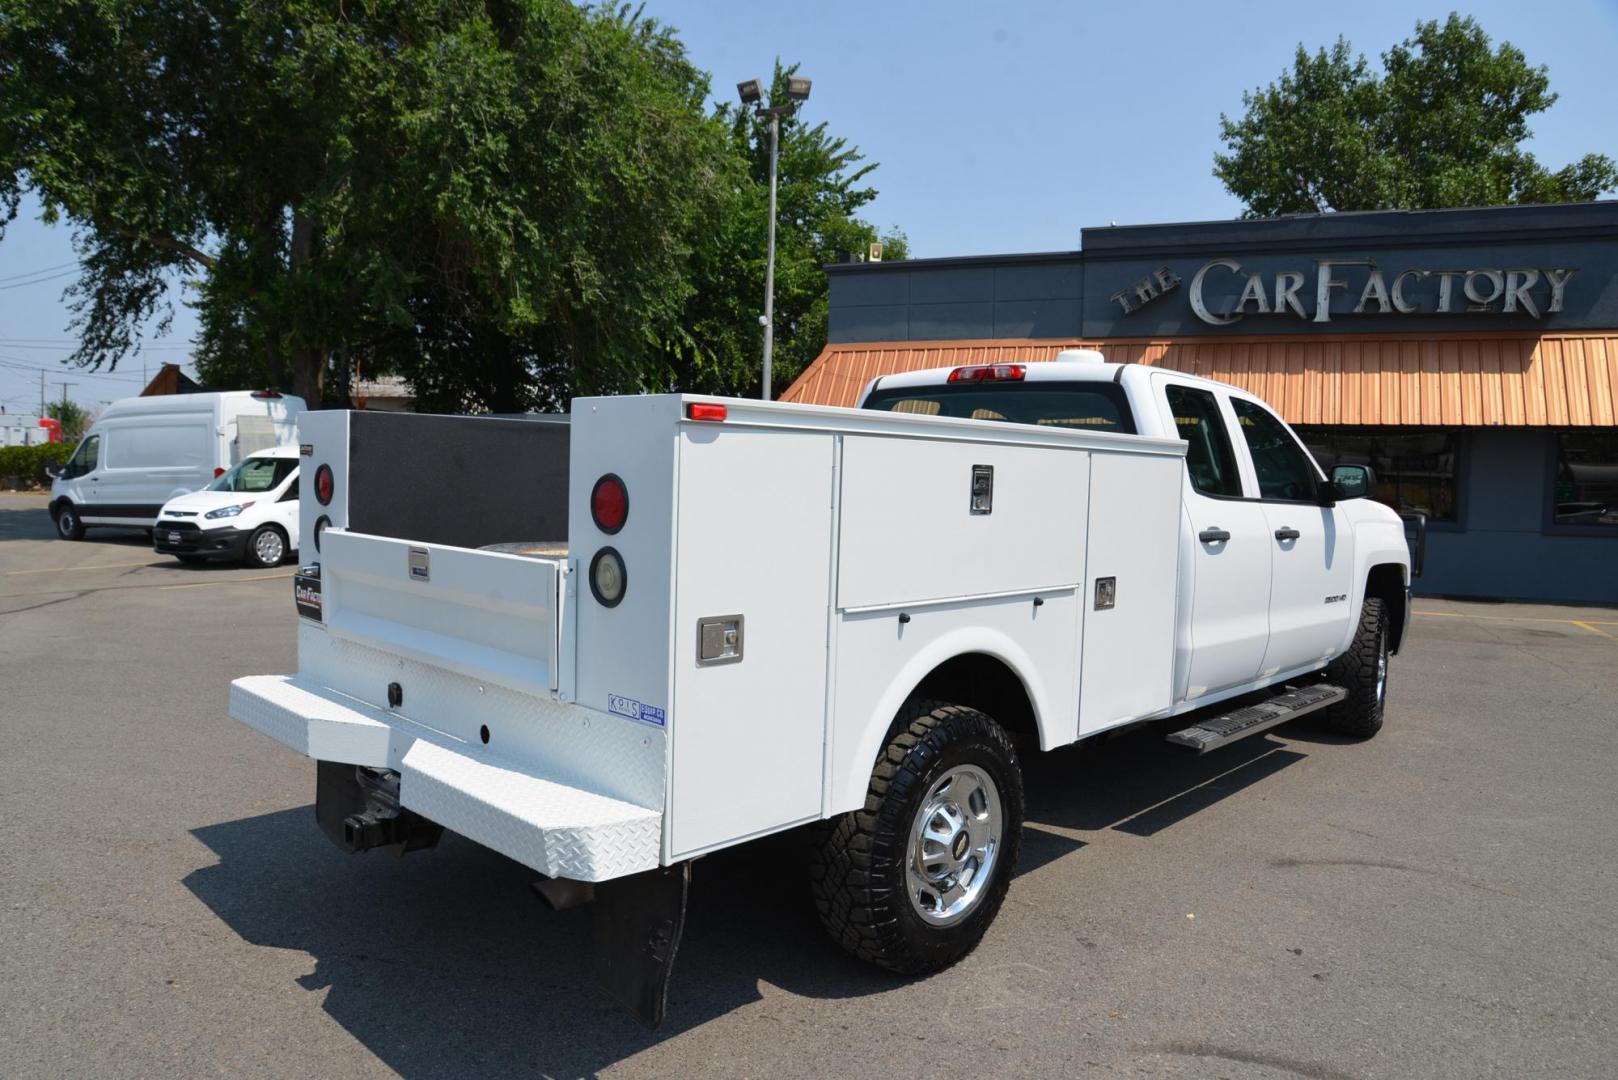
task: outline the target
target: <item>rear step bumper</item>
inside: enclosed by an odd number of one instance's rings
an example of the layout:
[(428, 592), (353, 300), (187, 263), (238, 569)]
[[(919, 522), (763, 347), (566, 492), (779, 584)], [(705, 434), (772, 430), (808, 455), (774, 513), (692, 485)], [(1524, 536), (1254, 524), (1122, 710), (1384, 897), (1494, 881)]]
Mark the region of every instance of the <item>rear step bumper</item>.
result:
[(1316, 682), (1300, 687), (1288, 687), (1264, 701), (1238, 708), (1226, 713), (1205, 718), (1190, 727), (1168, 735), (1167, 740), (1203, 753), (1265, 730), (1297, 717), (1331, 705), (1343, 699), (1347, 692), (1344, 688)]
[(399, 775), (398, 805), (518, 861), (549, 877), (598, 883), (658, 867), (660, 860), (662, 813), (572, 785), (500, 759), (479, 748), (454, 741), (398, 715), (291, 676), (249, 676), (232, 682), (229, 715), (313, 759), (396, 771)]

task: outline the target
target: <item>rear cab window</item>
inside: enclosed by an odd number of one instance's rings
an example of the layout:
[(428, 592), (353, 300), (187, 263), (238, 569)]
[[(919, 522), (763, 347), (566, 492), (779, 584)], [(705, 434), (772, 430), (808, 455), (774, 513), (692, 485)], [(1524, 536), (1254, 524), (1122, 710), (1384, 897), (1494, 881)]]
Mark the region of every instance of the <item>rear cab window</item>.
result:
[(918, 415), (984, 420), (1123, 434), (1137, 433), (1128, 401), (1121, 387), (1111, 382), (1066, 382), (1038, 380), (1031, 381), (878, 388), (870, 393), (863, 408)]
[(1165, 388), (1165, 394), (1179, 437), (1187, 442), (1186, 469), (1194, 489), (1202, 494), (1220, 498), (1241, 498), (1243, 493), (1236, 457), (1215, 395), (1206, 389), (1170, 383)]

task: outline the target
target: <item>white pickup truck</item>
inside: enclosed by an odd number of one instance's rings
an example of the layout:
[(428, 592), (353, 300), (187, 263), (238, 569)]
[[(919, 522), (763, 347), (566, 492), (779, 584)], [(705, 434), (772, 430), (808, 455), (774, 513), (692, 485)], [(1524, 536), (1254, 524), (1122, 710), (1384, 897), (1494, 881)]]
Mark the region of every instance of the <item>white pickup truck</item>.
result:
[(303, 567), (297, 577), (299, 673), (238, 678), (232, 686), (230, 715), (318, 761), (316, 818), (344, 849), (431, 847), (446, 827), (531, 867), (553, 905), (595, 901), (597, 975), (647, 1024), (661, 1021), (693, 863), (702, 854), (803, 825), (810, 841), (808, 886), (831, 936), (856, 956), (901, 973), (935, 972), (971, 951), (996, 915), (1015, 871), (1024, 801), (1019, 757), (1146, 721), (1162, 726), (1174, 752), (1203, 752), (1316, 709), (1336, 733), (1369, 738), (1383, 723), (1388, 659), (1406, 635), (1411, 556), (1400, 516), (1365, 496), (1374, 480), (1362, 465), (1323, 475), (1293, 432), (1258, 399), (1228, 385), (1075, 351), (1055, 362), (944, 369), (878, 378), (855, 410), (673, 395), (574, 400), (570, 424), (319, 411), (301, 416)]

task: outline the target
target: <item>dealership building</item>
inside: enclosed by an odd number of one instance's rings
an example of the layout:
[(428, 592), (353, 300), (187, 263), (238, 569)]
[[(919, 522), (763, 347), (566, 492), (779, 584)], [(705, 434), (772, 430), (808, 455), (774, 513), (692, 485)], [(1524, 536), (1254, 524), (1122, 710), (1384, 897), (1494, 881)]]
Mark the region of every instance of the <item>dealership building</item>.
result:
[(882, 374), (948, 365), (1051, 360), (1066, 347), (1097, 347), (1112, 361), (1156, 365), (1230, 382), (1268, 400), (1324, 463), (1370, 463), (1382, 502), (1428, 518), (1425, 572), (1416, 590), (1427, 595), (1618, 604), (1618, 201), (1550, 206), (1313, 215), (1273, 219), (1084, 229), (1080, 251), (833, 265), (827, 347), (781, 397), (789, 401), (851, 406), (868, 380)]

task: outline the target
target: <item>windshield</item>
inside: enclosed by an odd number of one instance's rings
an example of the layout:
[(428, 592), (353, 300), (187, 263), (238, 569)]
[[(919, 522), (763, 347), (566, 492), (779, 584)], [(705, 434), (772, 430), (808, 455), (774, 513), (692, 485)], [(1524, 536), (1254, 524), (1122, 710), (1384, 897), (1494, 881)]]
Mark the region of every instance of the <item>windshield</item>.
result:
[(1111, 382), (1061, 382), (1039, 381), (956, 384), (875, 389), (865, 403), (864, 408), (932, 416), (943, 416), (1131, 434), (1136, 432), (1123, 389)]
[(248, 458), (211, 482), (205, 490), (230, 492), (259, 493), (271, 491), (278, 487), (297, 468), (297, 460), (293, 458)]

